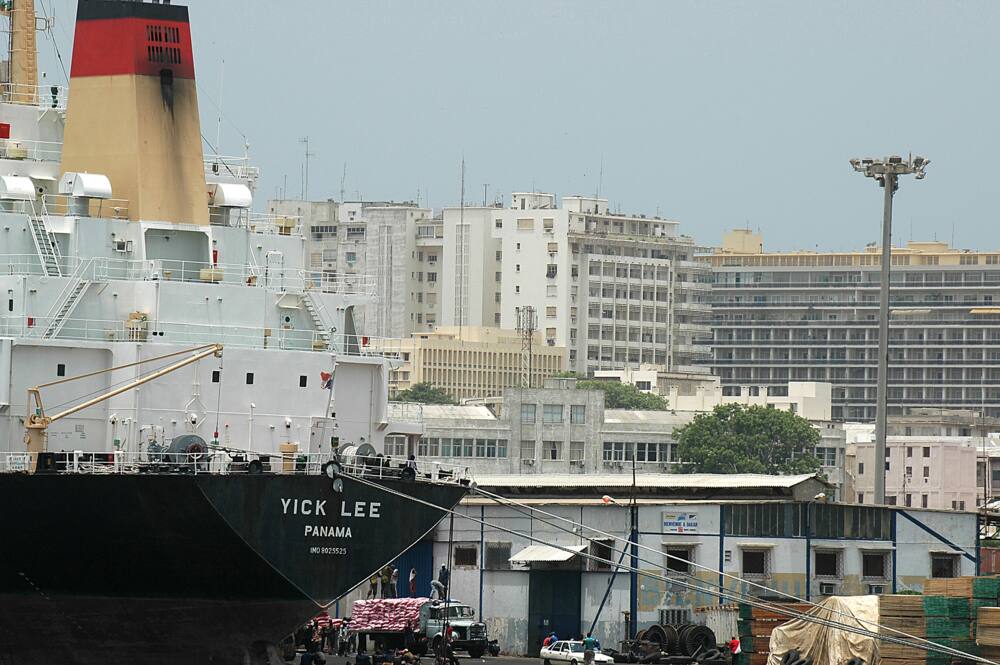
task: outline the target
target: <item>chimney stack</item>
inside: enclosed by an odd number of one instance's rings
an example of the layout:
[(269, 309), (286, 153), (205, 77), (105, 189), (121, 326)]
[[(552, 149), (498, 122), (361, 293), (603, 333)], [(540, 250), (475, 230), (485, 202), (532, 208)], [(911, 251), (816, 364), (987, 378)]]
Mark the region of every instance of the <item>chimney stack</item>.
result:
[(208, 206), (190, 30), (187, 7), (130, 0), (79, 0), (70, 81), (70, 91), (61, 167), (62, 172), (99, 173), (109, 176), (116, 198), (128, 199), (128, 217), (135, 220), (209, 224)]

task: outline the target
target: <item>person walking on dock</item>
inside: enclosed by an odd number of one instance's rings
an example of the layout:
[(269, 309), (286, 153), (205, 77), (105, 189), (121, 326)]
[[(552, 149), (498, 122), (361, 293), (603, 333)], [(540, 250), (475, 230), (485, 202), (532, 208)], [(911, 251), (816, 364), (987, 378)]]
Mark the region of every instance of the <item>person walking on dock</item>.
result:
[(370, 578), (369, 581), (370, 586), (366, 598), (369, 599), (374, 599), (378, 598), (378, 593), (379, 577), (378, 573), (373, 573)]
[(386, 565), (381, 572), (381, 598), (388, 598), (390, 575), (391, 575), (390, 566)]
[(416, 592), (417, 588), (416, 577), (417, 576), (415, 568), (411, 568), (409, 575), (409, 597), (416, 597)]

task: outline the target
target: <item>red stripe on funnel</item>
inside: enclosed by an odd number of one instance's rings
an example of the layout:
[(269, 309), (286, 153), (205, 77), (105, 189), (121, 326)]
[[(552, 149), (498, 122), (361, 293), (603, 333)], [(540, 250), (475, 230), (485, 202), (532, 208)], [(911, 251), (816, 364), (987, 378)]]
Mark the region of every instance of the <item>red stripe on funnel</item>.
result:
[(140, 18), (115, 18), (77, 21), (76, 25), (71, 72), (71, 77), (118, 75), (135, 75), (158, 76), (163, 69), (171, 70), (175, 78), (194, 79), (194, 66), (189, 23), (184, 22), (155, 20)]

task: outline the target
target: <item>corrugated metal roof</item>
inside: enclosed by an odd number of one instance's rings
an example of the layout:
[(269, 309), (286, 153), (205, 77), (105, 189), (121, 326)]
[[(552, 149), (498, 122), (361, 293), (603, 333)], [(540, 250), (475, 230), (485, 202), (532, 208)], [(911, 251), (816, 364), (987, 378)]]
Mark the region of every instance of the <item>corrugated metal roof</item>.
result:
[(572, 552), (579, 553), (586, 549), (587, 545), (560, 545), (566, 549), (561, 549), (547, 545), (531, 545), (526, 547), (510, 558), (509, 561), (513, 563), (554, 562), (565, 562), (577, 555)]
[(424, 420), (436, 418), (447, 419), (459, 419), (490, 420), (497, 421), (497, 419), (487, 407), (480, 405), (423, 405), (422, 411)]
[[(640, 488), (715, 489), (766, 488), (788, 489), (810, 480), (819, 480), (815, 475), (809, 474), (784, 476), (757, 474), (650, 474), (636, 474), (636, 485)], [(632, 474), (585, 475), (581, 474), (549, 474), (525, 475), (476, 475), (476, 483), (482, 487), (563, 488), (632, 487)]]

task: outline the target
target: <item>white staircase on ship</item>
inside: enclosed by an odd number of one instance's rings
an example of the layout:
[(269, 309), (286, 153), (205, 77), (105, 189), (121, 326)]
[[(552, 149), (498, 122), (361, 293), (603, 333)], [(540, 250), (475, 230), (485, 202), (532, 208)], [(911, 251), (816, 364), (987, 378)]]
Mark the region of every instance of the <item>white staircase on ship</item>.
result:
[(42, 330), (42, 337), (47, 339), (55, 337), (63, 328), (73, 311), (79, 303), (81, 298), (91, 283), (91, 279), (84, 279), (89, 276), (95, 260), (92, 258), (79, 265), (44, 320), (44, 326)]
[(44, 218), (44, 203), (43, 205), (43, 215), (30, 215), (29, 222), (35, 247), (37, 252), (45, 275), (50, 276), (63, 276), (61, 267), (62, 259), (57, 242), (53, 234), (49, 232), (45, 225)]
[(321, 309), (313, 298), (311, 293), (307, 289), (301, 296), (301, 301), (313, 324), (316, 334), (316, 340), (313, 347), (330, 348), (330, 328), (324, 320), (321, 313)]

